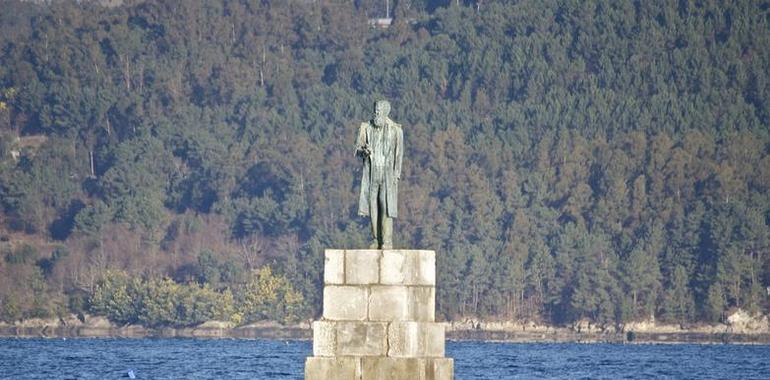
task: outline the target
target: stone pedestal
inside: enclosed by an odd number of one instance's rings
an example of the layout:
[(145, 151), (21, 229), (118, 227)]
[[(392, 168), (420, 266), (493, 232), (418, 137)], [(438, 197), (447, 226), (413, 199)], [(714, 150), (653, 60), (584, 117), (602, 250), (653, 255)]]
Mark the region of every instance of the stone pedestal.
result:
[(313, 323), (313, 356), (307, 358), (305, 365), (305, 380), (449, 380), (453, 379), (453, 360), (444, 357), (445, 325), (435, 322), (435, 252), (424, 250), (325, 250), (323, 308), (323, 319)]

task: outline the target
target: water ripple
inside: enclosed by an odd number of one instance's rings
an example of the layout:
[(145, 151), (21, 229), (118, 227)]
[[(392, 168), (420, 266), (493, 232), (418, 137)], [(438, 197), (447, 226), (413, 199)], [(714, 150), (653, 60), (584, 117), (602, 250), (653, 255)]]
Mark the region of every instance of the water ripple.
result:
[[(128, 378), (128, 371), (133, 370), (137, 379), (302, 379), (305, 357), (312, 354), (311, 342), (304, 341), (162, 339), (24, 339), (0, 338), (0, 379), (113, 379)], [(770, 369), (770, 346), (704, 345), (530, 344), (465, 342), (447, 342), (447, 355), (455, 359), (456, 378), (460, 380), (487, 379), (721, 379), (725, 378), (766, 379)]]

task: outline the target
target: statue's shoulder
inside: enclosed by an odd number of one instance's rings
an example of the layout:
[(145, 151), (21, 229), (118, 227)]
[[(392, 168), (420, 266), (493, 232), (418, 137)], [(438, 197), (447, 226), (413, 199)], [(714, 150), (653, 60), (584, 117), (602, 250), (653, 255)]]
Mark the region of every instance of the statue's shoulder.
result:
[(359, 130), (365, 130), (370, 124), (370, 122), (368, 121), (364, 121), (363, 123), (362, 121), (359, 127)]
[(393, 127), (396, 131), (396, 133), (399, 139), (401, 139), (403, 138), (403, 134), (402, 125), (394, 122), (393, 125)]
[(401, 131), (402, 129), (402, 125), (394, 121), (390, 120), (390, 125), (391, 127), (397, 129), (395, 130)]

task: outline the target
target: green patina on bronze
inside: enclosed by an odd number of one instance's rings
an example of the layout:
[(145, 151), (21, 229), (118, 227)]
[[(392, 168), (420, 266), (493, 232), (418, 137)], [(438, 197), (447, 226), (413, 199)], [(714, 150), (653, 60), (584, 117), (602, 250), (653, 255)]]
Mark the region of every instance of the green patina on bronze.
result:
[(393, 219), (398, 216), (398, 184), (400, 179), (403, 153), (403, 132), (400, 125), (389, 118), (390, 104), (384, 100), (378, 100), (374, 106), (374, 118), (360, 125), (356, 145), (356, 156), (362, 158), (363, 166), (359, 204), (359, 216), (370, 216), (371, 224), (372, 241), (370, 248), (388, 249), (393, 247), (392, 231)]

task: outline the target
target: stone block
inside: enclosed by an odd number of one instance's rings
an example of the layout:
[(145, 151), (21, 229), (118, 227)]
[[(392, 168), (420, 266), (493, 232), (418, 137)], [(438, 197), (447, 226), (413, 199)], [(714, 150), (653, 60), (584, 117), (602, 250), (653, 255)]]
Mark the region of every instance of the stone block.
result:
[(427, 250), (384, 250), (382, 253), (382, 258), (380, 270), (380, 283), (388, 285), (416, 285), (435, 286), (436, 281), (435, 268), (435, 252)]
[(410, 309), (408, 313), (409, 317), (407, 320), (427, 322), (431, 322), (435, 321), (435, 287), (426, 286), (409, 287), (409, 299), (408, 304)]
[(449, 358), (436, 358), (432, 359), (428, 359), (426, 366), (426, 373), (425, 380), (453, 380), (453, 363), (454, 365), (453, 359)]
[(409, 288), (402, 286), (372, 286), (370, 289), (368, 315), (368, 319), (372, 321), (383, 321), (410, 320), (409, 309)]
[(368, 288), (364, 286), (340, 286), (326, 285), (323, 291), (323, 318), (329, 320), (366, 320), (368, 312)]
[(384, 250), (382, 254), (380, 274), (380, 280), (382, 284), (395, 285), (404, 285), (406, 273), (406, 251), (400, 250)]
[(345, 283), (348, 285), (360, 285), (377, 284), (379, 281), (379, 271), (381, 251), (377, 250), (348, 250), (345, 256)]
[(338, 380), (357, 380), (361, 379), (361, 363), (360, 358), (348, 357), (336, 357), (332, 358), (324, 357), (307, 357), (305, 365), (305, 380), (327, 380), (331, 379)]
[(329, 249), (325, 249), (324, 272), (324, 284), (330, 285), (331, 284), (344, 284), (345, 280), (344, 261), (345, 253), (343, 250)]
[(387, 324), (383, 322), (338, 322), (336, 326), (337, 332), (337, 355), (344, 356), (385, 356), (387, 353)]
[(421, 285), (436, 286), (436, 268), (435, 251), (425, 250), (414, 251), (415, 253), (416, 269), (414, 272), (412, 285)]
[(388, 356), (393, 357), (443, 357), (445, 346), (445, 332), (444, 325), (439, 323), (429, 322), (398, 321), (390, 324), (388, 330)]
[(336, 327), (335, 322), (323, 321), (316, 321), (312, 323), (313, 335), (313, 356), (328, 357), (336, 355)]
[(361, 380), (425, 380), (426, 368), (426, 359), (414, 358), (369, 357), (363, 357), (361, 364)]

